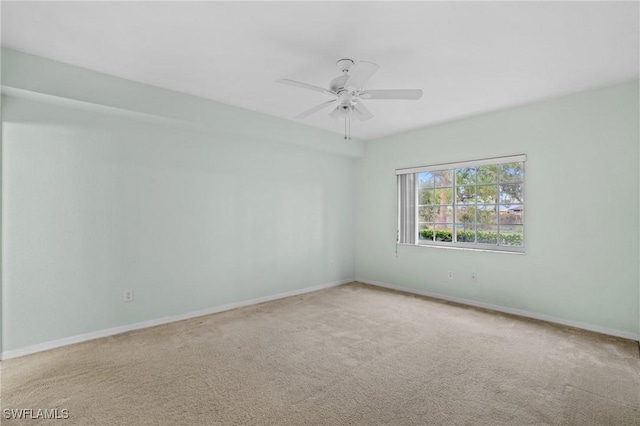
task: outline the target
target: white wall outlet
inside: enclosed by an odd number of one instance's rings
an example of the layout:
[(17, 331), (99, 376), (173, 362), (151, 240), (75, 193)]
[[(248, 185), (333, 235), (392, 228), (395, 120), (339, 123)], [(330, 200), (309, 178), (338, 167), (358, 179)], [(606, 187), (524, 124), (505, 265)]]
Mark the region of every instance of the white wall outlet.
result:
[(124, 302), (130, 302), (134, 300), (133, 290), (132, 289), (128, 289), (124, 291)]
[(329, 262), (329, 268), (333, 269), (334, 267), (335, 269), (335, 260), (331, 259)]
[(471, 275), (471, 281), (473, 282), (477, 282), (478, 280), (478, 276), (476, 272), (472, 272)]
[(448, 271), (448, 279), (452, 280), (454, 277), (453, 271)]

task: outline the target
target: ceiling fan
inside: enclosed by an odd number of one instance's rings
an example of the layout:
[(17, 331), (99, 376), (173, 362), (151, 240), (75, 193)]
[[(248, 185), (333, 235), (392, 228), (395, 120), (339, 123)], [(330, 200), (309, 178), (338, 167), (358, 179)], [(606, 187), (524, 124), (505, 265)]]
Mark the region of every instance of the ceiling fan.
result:
[(365, 121), (371, 119), (373, 115), (362, 102), (363, 99), (370, 100), (382, 99), (391, 100), (416, 100), (422, 97), (422, 89), (396, 89), (374, 90), (364, 90), (363, 85), (379, 70), (379, 65), (371, 62), (360, 61), (356, 64), (354, 60), (348, 59), (339, 59), (336, 64), (343, 74), (330, 81), (328, 89), (284, 78), (276, 82), (332, 95), (334, 99), (323, 103), (299, 114), (294, 118), (301, 119), (328, 107), (333, 107), (329, 115), (334, 119), (345, 118), (345, 139), (351, 139), (350, 132), (351, 120)]

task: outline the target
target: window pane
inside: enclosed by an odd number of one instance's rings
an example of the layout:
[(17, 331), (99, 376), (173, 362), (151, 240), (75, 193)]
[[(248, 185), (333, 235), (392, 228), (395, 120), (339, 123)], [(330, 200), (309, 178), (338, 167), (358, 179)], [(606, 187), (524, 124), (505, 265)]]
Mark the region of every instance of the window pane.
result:
[(512, 183), (508, 184), (500, 184), (500, 203), (521, 203), (524, 201), (523, 196), (523, 185), (519, 183)]
[(514, 163), (506, 163), (501, 165), (501, 182), (519, 182), (523, 181), (524, 175), (524, 163), (520, 162), (516, 162)]
[(459, 204), (475, 204), (476, 186), (458, 186), (456, 190), (456, 202)]
[(463, 205), (456, 205), (456, 222), (460, 223), (464, 223), (471, 224), (475, 223), (475, 205), (471, 206)]
[(435, 234), (435, 240), (437, 241), (452, 242), (453, 230), (453, 225), (449, 223), (450, 224), (440, 224), (436, 223), (435, 226), (436, 231)]
[(420, 223), (419, 226), (418, 238), (422, 241), (433, 241), (434, 237), (434, 233), (433, 231), (434, 227), (434, 223)]
[(419, 207), (418, 210), (418, 222), (433, 222), (435, 221), (438, 214), (438, 207)]
[(476, 190), (477, 192), (477, 202), (485, 204), (492, 203), (497, 203), (499, 194), (497, 185), (486, 185), (482, 186), (478, 186)]
[(484, 225), (492, 225), (498, 223), (497, 218), (497, 205), (477, 205), (477, 217), (478, 229), (482, 229), (481, 227)]
[(418, 182), (419, 188), (426, 188), (433, 187), (434, 183), (434, 177), (432, 172), (424, 172), (422, 173), (418, 173)]
[(517, 246), (523, 246), (523, 225), (512, 225), (502, 226), (501, 224), (500, 231), (500, 245)]
[(442, 170), (438, 171), (433, 172), (435, 184), (436, 187), (441, 187), (452, 186), (452, 170)]
[(456, 223), (456, 227), (457, 241), (460, 242), (475, 242), (475, 223)]
[(446, 223), (453, 223), (453, 209), (451, 205), (444, 205), (442, 206), (434, 206), (434, 217), (433, 221), (437, 222)]
[(421, 205), (430, 205), (435, 204), (436, 201), (435, 196), (435, 190), (433, 189), (419, 189), (419, 191), (418, 195), (419, 199), (418, 204)]
[(481, 166), (477, 168), (477, 180), (478, 184), (488, 184), (497, 182), (499, 173), (500, 165), (488, 165), (486, 166)]
[(503, 225), (523, 224), (523, 218), (524, 206), (521, 204), (511, 204), (507, 205), (500, 205), (500, 221), (501, 227)]
[(456, 170), (456, 184), (461, 186), (464, 185), (474, 185), (476, 181), (476, 168), (462, 168)]
[(452, 188), (438, 188), (436, 189), (435, 190), (435, 203), (443, 205), (444, 204), (452, 204)]
[(490, 244), (497, 244), (497, 233), (498, 229), (497, 225), (482, 225), (478, 224), (478, 227), (476, 235), (477, 243)]
[(502, 245), (504, 250), (521, 251), (524, 247), (523, 243), (524, 211), (524, 162), (483, 165), (473, 165), (479, 163), (469, 162), (471, 166), (452, 169), (444, 169), (448, 166), (435, 166), (442, 169), (412, 174), (417, 181), (414, 188), (417, 192), (417, 201), (408, 191), (403, 200), (416, 213), (417, 219), (406, 213), (400, 217), (419, 235), (416, 243), (425, 245), (430, 243), (460, 245), (470, 247), (492, 246), (499, 250)]
[(497, 244), (498, 235), (497, 234), (498, 229), (497, 224), (498, 220), (497, 213), (497, 205), (477, 205), (476, 241), (479, 243), (490, 244)]

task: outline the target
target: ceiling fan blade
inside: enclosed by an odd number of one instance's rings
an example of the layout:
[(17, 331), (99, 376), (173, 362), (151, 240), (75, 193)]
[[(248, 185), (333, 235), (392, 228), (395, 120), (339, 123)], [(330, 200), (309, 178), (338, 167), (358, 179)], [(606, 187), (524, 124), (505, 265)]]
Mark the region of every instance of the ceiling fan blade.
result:
[(310, 115), (327, 107), (332, 104), (337, 103), (337, 100), (330, 100), (314, 107), (308, 110), (303, 112), (295, 117), (297, 119), (301, 119), (306, 117)]
[(360, 61), (358, 65), (355, 68), (349, 79), (345, 82), (344, 87), (349, 87), (357, 89), (361, 89), (366, 82), (376, 73), (380, 66), (372, 62)]
[(335, 95), (333, 91), (316, 86), (296, 81), (289, 79), (283, 78), (276, 81), (279, 83), (289, 85), (314, 91), (323, 93)]
[(360, 101), (355, 103), (354, 108), (354, 112), (358, 115), (356, 115), (358, 120), (363, 121), (369, 120), (369, 119), (373, 118), (373, 115), (365, 105)]
[(363, 99), (387, 99), (410, 100), (416, 100), (421, 98), (423, 93), (421, 89), (390, 89), (388, 90), (368, 90), (360, 92), (359, 96)]

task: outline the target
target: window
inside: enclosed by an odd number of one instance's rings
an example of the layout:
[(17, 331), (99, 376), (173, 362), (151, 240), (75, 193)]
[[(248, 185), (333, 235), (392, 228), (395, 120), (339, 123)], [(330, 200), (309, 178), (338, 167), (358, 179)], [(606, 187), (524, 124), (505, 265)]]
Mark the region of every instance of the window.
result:
[(445, 246), (520, 252), (524, 252), (524, 164), (527, 158), (523, 155), (397, 170), (399, 214), (398, 243), (407, 244)]

